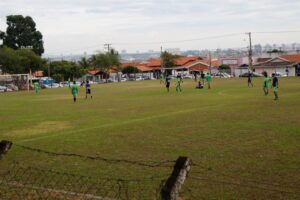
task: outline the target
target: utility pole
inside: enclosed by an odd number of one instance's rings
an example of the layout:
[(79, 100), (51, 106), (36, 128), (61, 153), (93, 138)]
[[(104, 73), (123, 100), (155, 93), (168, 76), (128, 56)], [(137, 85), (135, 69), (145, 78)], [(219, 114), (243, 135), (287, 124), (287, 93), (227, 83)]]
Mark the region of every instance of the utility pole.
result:
[(48, 58), (49, 62), (48, 67), (48, 77), (50, 77), (50, 67), (51, 63), (50, 58)]
[(107, 49), (108, 53), (110, 50), (110, 46), (113, 44), (106, 43), (105, 45), (104, 43), (104, 48)]
[(252, 54), (253, 56), (252, 47), (252, 43), (251, 32), (247, 32), (246, 34), (248, 34), (249, 38), (249, 55), (248, 53), (249, 59), (249, 68), (252, 72), (253, 70), (253, 63)]
[[(163, 52), (163, 47), (162, 46), (160, 47), (161, 51), (160, 57), (161, 63), (161, 73), (164, 73), (163, 69), (164, 67)], [(159, 75), (158, 74), (158, 76), (159, 76)]]
[(211, 60), (211, 52), (209, 50), (209, 72), (211, 75), (211, 63), (212, 65)]

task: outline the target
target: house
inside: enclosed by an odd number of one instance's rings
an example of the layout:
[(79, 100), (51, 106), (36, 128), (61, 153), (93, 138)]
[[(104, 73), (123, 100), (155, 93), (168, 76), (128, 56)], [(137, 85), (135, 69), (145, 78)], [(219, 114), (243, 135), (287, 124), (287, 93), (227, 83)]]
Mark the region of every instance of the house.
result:
[(267, 59), (263, 62), (260, 62), (254, 65), (253, 66), (253, 70), (257, 73), (267, 72), (269, 74), (273, 74), (271, 73), (278, 72), (284, 74), (288, 71), (288, 75), (291, 76), (293, 76), (300, 75), (300, 54), (296, 54), (292, 55), (282, 55), (271, 59)]
[[(217, 72), (217, 69), (219, 65), (219, 63), (218, 59), (212, 59), (211, 61), (203, 59), (202, 57), (194, 56), (188, 56), (184, 57), (180, 57), (176, 59), (175, 60), (175, 66), (170, 68), (161, 68), (161, 64), (159, 59), (153, 59), (149, 61), (148, 67), (152, 68), (152, 69), (161, 71), (161, 69), (166, 70), (172, 70), (171, 74), (176, 75), (179, 73), (185, 74), (188, 73), (197, 73), (201, 72), (201, 71), (205, 73), (210, 71), (211, 70), (213, 72)], [(211, 63), (211, 68), (210, 66)]]
[(87, 80), (91, 81), (98, 82), (102, 79), (109, 78), (109, 74), (106, 73), (99, 69), (95, 69), (87, 71), (87, 73), (83, 76), (83, 80)]

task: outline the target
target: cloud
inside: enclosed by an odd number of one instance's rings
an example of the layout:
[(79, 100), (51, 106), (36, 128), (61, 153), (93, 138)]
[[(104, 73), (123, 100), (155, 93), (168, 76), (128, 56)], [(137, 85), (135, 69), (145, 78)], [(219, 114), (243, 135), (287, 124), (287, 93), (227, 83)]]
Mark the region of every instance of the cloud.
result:
[[(67, 49), (77, 49), (86, 46), (92, 46), (93, 44), (108, 41), (112, 43), (142, 43), (146, 40), (151, 41), (181, 40), (205, 36), (239, 32), (283, 29), (294, 30), (300, 19), (298, 13), (300, 9), (300, 4), (299, 0), (254, 0), (250, 1), (246, 0), (191, 0), (187, 1), (177, 0), (140, 0), (136, 1), (128, 0), (50, 0), (46, 1), (34, 0), (0, 0), (0, 31), (5, 28), (3, 17), (10, 14), (16, 14), (31, 15), (36, 22), (37, 27), (44, 35), (46, 53)], [(226, 47), (226, 45), (233, 46), (244, 45), (241, 38), (234, 38), (224, 40), (201, 42), (193, 44), (188, 43), (182, 44), (174, 44), (174, 47), (189, 48), (209, 48), (213, 46), (219, 46)], [(132, 45), (125, 45), (121, 48), (127, 48), (132, 51), (152, 48), (154, 46)], [(280, 39), (288, 41), (297, 40), (297, 37), (294, 36)], [(269, 36), (268, 42), (273, 41), (278, 40), (278, 37)], [(65, 41), (63, 49), (60, 44), (61, 41)]]

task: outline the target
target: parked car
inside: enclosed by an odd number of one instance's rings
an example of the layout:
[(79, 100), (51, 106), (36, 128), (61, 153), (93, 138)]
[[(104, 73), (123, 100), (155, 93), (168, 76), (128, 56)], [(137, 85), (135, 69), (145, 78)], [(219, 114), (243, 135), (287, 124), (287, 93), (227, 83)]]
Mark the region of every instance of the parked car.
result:
[(117, 80), (110, 78), (108, 78), (107, 81), (107, 83), (117, 82)]
[(274, 72), (275, 76), (278, 77), (287, 77), (287, 75), (280, 72)]
[(127, 80), (127, 79), (123, 77), (119, 80), (122, 82), (126, 82)]
[(68, 87), (69, 86), (69, 82), (68, 81), (64, 81), (59, 83), (60, 87)]
[(219, 73), (214, 73), (213, 72), (212, 77), (225, 78), (231, 78), (231, 75), (228, 74), (224, 72), (217, 72)]
[(16, 85), (12, 84), (6, 84), (5, 86), (9, 89), (13, 91), (18, 91), (19, 89)]
[(193, 79), (193, 76), (191, 75), (183, 75), (183, 79)]
[(140, 76), (138, 76), (134, 79), (137, 81), (145, 80)]
[(0, 86), (0, 92), (7, 92), (7, 87), (5, 86)]
[(45, 84), (40, 87), (44, 88), (59, 88), (60, 86), (61, 85), (57, 83), (54, 83), (50, 84)]

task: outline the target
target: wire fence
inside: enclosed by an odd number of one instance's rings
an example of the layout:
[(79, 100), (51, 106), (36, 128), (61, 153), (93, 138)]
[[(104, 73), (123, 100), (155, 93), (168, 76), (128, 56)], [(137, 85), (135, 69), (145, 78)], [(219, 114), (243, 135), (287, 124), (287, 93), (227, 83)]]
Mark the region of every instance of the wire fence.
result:
[(89, 177), (76, 174), (72, 174), (50, 170), (45, 170), (32, 167), (23, 167), (15, 163), (9, 170), (2, 174), (0, 180), (0, 199), (18, 200), (19, 199), (25, 200), (40, 199), (74, 199), (78, 200), (93, 199), (118, 200), (141, 199), (160, 199), (160, 188), (164, 181), (163, 177), (154, 177), (142, 179), (121, 179), (101, 178)]
[(100, 156), (93, 156), (70, 153), (53, 152), (36, 148), (29, 147), (17, 144), (13, 144), (13, 149), (18, 152), (18, 157), (25, 157), (29, 156), (32, 159), (53, 160), (57, 159), (77, 161), (81, 158), (85, 164), (90, 160), (95, 166), (99, 164), (98, 171), (105, 171), (104, 167), (114, 168), (115, 172), (107, 174), (101, 173), (97, 175), (89, 176), (71, 173), (61, 172), (65, 170), (49, 170), (43, 168), (43, 164), (38, 167), (34, 167), (35, 163), (32, 164), (33, 166), (27, 166), (16, 160), (10, 160), (5, 170), (0, 170), (0, 199), (22, 200), (49, 199), (83, 199), (123, 200), (140, 199), (151, 200), (160, 199), (160, 191), (169, 174), (158, 174), (142, 176), (135, 176), (129, 175), (125, 177), (118, 177), (118, 171), (120, 168), (126, 171), (126, 167), (131, 166), (128, 170), (135, 169), (151, 169), (155, 168), (160, 171), (159, 169), (164, 168), (170, 173), (175, 161), (170, 160), (160, 161), (135, 161), (124, 159), (113, 159)]
[[(19, 163), (10, 163), (9, 167), (5, 170), (0, 170), (0, 199), (16, 200), (20, 199), (24, 200), (47, 199), (70, 199), (81, 200), (91, 199), (114, 200), (161, 200), (162, 189), (170, 179), (172, 172), (172, 167), (176, 166), (176, 160), (170, 160), (156, 161), (146, 160), (142, 161), (122, 159), (113, 159), (100, 156), (91, 156), (72, 153), (66, 153), (54, 152), (26, 146), (14, 144), (14, 148), (21, 148), (22, 152), (27, 151), (34, 153), (45, 155), (47, 157), (51, 156), (58, 157), (80, 159), (103, 162), (114, 168), (121, 166), (132, 166), (136, 169), (147, 169), (152, 172), (156, 170), (167, 172), (146, 176), (127, 177), (115, 178), (118, 174), (116, 171), (116, 176), (88, 176), (77, 174), (45, 169), (40, 167), (25, 166)], [(202, 164), (192, 162), (187, 178), (176, 196), (186, 200), (213, 199), (300, 199), (300, 188), (299, 183), (290, 181), (286, 178), (280, 182), (271, 181), (268, 179), (264, 179), (263, 175), (258, 179), (249, 178), (236, 173), (230, 174), (213, 169)], [(130, 169), (126, 168), (125, 171)]]

